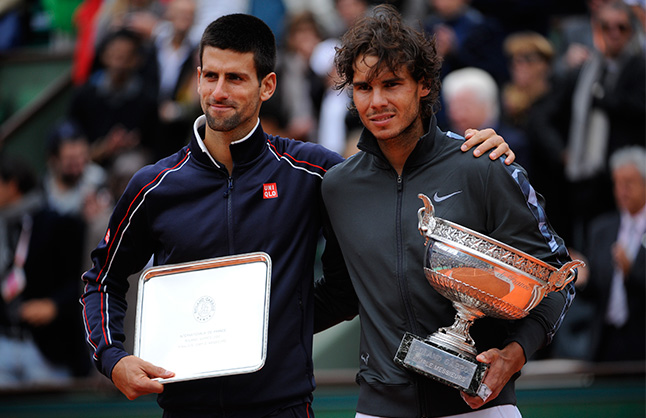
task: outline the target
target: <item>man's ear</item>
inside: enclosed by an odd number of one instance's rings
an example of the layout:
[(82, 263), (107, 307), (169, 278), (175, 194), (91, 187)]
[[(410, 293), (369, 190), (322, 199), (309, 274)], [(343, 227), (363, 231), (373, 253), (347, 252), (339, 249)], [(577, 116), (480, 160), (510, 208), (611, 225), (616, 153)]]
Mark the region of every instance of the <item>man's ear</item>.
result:
[(201, 67), (199, 66), (196, 67), (197, 79), (197, 86), (196, 86), (198, 94), (200, 93), (200, 89), (201, 71)]
[(420, 82), (421, 87), (420, 92), (420, 99), (429, 95), (431, 91), (431, 83), (425, 80), (423, 80), (421, 81)]
[(277, 77), (275, 72), (271, 72), (262, 79), (261, 84), (261, 92), (260, 97), (263, 102), (269, 100), (273, 95), (276, 89), (277, 81)]

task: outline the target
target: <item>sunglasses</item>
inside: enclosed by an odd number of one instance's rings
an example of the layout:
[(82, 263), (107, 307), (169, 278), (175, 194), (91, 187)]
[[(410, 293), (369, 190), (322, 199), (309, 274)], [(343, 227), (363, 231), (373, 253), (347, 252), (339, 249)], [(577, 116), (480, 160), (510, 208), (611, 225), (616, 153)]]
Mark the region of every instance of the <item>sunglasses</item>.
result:
[(613, 30), (617, 30), (622, 33), (627, 33), (630, 29), (629, 25), (628, 25), (624, 23), (615, 24), (611, 24), (607, 22), (601, 22), (600, 26), (603, 32), (609, 32)]

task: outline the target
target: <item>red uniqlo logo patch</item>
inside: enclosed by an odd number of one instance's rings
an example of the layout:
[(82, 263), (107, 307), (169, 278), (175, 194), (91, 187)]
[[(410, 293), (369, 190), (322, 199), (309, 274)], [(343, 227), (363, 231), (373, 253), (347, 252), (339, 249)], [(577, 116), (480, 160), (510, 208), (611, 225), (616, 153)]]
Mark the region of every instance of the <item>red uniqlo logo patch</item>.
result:
[(268, 199), (277, 198), (278, 196), (276, 183), (270, 183), (266, 184), (263, 184), (263, 197), (264, 199)]

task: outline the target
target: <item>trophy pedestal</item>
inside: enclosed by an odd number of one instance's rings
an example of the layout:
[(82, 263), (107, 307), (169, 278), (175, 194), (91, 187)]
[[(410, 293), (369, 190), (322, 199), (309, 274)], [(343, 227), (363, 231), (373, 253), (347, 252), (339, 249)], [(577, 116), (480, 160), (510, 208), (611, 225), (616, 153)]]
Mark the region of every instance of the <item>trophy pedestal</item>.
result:
[(488, 388), (482, 383), (489, 364), (478, 362), (473, 355), (459, 352), (450, 348), (441, 346), (433, 341), (424, 340), (410, 333), (406, 333), (403, 338), (394, 360), (398, 364), (406, 368), (460, 390), (471, 396), (479, 396), (486, 399)]

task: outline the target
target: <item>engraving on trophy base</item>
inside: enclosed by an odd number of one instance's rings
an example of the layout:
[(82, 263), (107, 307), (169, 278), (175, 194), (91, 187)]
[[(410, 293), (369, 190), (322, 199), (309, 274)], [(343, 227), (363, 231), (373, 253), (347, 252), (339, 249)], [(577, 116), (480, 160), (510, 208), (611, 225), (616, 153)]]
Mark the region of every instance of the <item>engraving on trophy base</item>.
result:
[(429, 341), (425, 341), (410, 333), (406, 333), (403, 338), (394, 360), (398, 364), (425, 376), (436, 380), (465, 392), (469, 395), (477, 396), (488, 365), (444, 347), (437, 346)]

